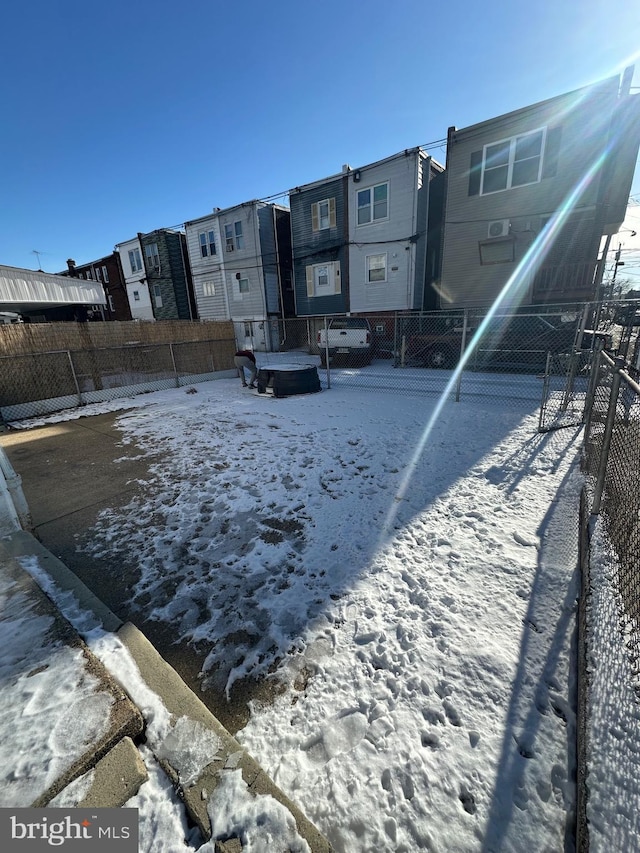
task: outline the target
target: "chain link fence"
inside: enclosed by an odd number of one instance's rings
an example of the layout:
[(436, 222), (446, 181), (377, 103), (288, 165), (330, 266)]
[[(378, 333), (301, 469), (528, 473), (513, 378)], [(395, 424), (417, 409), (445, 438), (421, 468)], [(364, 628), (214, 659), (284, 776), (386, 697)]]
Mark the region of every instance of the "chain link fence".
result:
[(234, 341), (229, 339), (210, 340), (156, 344), (145, 344), (13, 355), (0, 357), (0, 414), (5, 422), (40, 416), (90, 403), (98, 402), (155, 390), (161, 390), (215, 378), (221, 371), (233, 370)]
[[(323, 388), (346, 387), (380, 391), (390, 390), (415, 394), (449, 394), (453, 399), (487, 397), (527, 400), (544, 406), (543, 430), (581, 422), (593, 350), (600, 344), (612, 352), (622, 343), (631, 352), (637, 329), (626, 335), (632, 327), (617, 325), (616, 310), (609, 306), (595, 303), (584, 306), (546, 306), (542, 309), (489, 315), (479, 310), (323, 316), (274, 320), (270, 325), (270, 343), (265, 345), (264, 323), (245, 321), (243, 338), (237, 342), (255, 349), (259, 364), (293, 362), (317, 365)], [(625, 318), (635, 315), (628, 303)]]
[(603, 516), (610, 541), (617, 557), (618, 569), (617, 575), (621, 600), (632, 629), (632, 638), (628, 643), (635, 676), (640, 675), (640, 389), (638, 370), (625, 365), (623, 357), (614, 359), (605, 353), (600, 353), (594, 371), (594, 382), (587, 409), (584, 442), (584, 467), (588, 480), (587, 497), (591, 514)]

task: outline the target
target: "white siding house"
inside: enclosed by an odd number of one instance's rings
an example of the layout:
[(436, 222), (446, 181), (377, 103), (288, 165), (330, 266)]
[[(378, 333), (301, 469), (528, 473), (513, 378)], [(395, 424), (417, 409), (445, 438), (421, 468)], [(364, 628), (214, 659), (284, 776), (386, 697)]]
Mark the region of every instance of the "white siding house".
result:
[(115, 248), (119, 254), (124, 277), (126, 290), (131, 313), (133, 319), (148, 320), (155, 320), (144, 264), (142, 247), (139, 240), (137, 238), (118, 244)]
[(272, 339), (270, 320), (279, 316), (280, 298), (278, 282), (277, 252), (273, 212), (275, 205), (257, 201), (250, 201), (224, 210), (216, 209), (206, 216), (184, 223), (199, 318), (204, 319), (233, 321), (238, 345), (269, 352), (276, 344)]
[(348, 194), (350, 311), (357, 313), (420, 309), (423, 303), (427, 236), (429, 181), (431, 158), (420, 148), (413, 148), (350, 172)]

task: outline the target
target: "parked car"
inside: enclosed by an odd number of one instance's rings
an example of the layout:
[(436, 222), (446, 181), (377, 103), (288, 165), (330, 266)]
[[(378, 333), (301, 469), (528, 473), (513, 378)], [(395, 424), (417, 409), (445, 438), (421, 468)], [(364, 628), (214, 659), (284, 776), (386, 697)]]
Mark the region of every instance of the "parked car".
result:
[[(547, 353), (568, 353), (572, 351), (576, 342), (577, 320), (564, 321), (556, 315), (531, 314), (527, 315), (496, 316), (490, 319), (476, 343), (474, 339), (480, 325), (480, 321), (467, 327), (465, 347), (474, 346), (467, 361), (467, 368), (481, 370), (523, 372), (542, 372), (546, 366)], [(447, 317), (441, 320), (432, 317), (427, 330), (410, 336), (406, 354), (406, 362), (434, 368), (453, 368), (459, 360), (462, 346), (463, 319)], [(596, 344), (607, 350), (612, 347), (612, 338), (608, 333), (584, 330), (580, 348), (584, 350), (592, 349)]]
[(325, 329), (319, 329), (317, 336), (317, 342), (322, 366), (326, 366), (327, 354), (330, 361), (341, 361), (358, 366), (371, 364), (373, 352), (373, 338), (370, 323), (366, 318), (358, 317), (341, 317), (331, 319), (328, 324), (325, 336)]

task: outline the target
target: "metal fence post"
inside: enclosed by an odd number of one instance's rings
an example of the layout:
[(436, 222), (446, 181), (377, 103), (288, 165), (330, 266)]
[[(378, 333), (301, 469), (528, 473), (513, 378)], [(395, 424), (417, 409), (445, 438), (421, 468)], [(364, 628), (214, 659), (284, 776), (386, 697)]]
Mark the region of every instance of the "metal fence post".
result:
[(325, 314), (324, 319), (324, 326), (325, 348), (325, 359), (327, 382), (327, 388), (330, 389), (331, 387), (330, 366), (329, 363), (329, 354), (328, 333), (328, 329), (327, 318)]
[(175, 355), (173, 347), (173, 343), (169, 343), (171, 358), (173, 369), (175, 376), (176, 387), (179, 387), (179, 377), (177, 368), (176, 364)]
[(594, 352), (594, 362), (592, 368), (583, 411), (583, 420), (585, 427), (583, 439), (585, 446), (589, 438), (592, 420), (593, 408), (595, 403), (596, 391), (599, 384), (602, 359), (602, 350), (599, 349)]
[[(459, 359), (459, 365), (461, 364), (466, 348), (466, 342), (468, 323), (468, 309), (464, 309), (462, 334)], [(462, 369), (459, 369), (456, 385), (455, 402), (460, 402), (461, 381), (462, 375)]]
[(72, 375), (78, 398), (78, 405), (82, 405), (83, 403), (81, 392), (75, 369), (72, 358), (71, 352), (68, 350), (66, 351), (69, 361)]
[(617, 408), (617, 403), (621, 380), (620, 365), (616, 359), (615, 370), (612, 383), (604, 434), (601, 449), (596, 484), (591, 512), (592, 515), (597, 515), (600, 510), (600, 506), (603, 493), (611, 441)]

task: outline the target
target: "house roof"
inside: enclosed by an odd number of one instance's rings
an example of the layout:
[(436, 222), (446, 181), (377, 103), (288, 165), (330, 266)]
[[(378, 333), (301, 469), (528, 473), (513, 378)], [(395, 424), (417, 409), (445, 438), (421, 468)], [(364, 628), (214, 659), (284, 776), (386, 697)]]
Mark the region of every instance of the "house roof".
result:
[(106, 305), (106, 297), (102, 285), (98, 282), (79, 279), (26, 269), (0, 265), (0, 311), (22, 312), (42, 308), (70, 305)]
[(289, 193), (297, 193), (315, 188), (324, 184), (338, 180), (346, 175), (351, 175), (355, 172), (360, 172), (379, 167), (396, 159), (413, 154), (417, 154), (425, 159), (429, 158), (438, 171), (444, 171), (445, 167), (432, 157), (423, 149), (418, 146), (403, 150), (380, 160), (362, 166), (354, 167), (347, 167), (341, 172), (322, 179), (292, 188)]
[(459, 129), (454, 127), (450, 129), (450, 136), (455, 137), (484, 130), (499, 122), (508, 122), (519, 118), (530, 112), (535, 112), (547, 108), (555, 102), (562, 99), (574, 100), (577, 105), (587, 94), (595, 94), (600, 90), (604, 94), (612, 98), (617, 97), (620, 81), (619, 76), (614, 76), (594, 84), (552, 97), (509, 112)]

